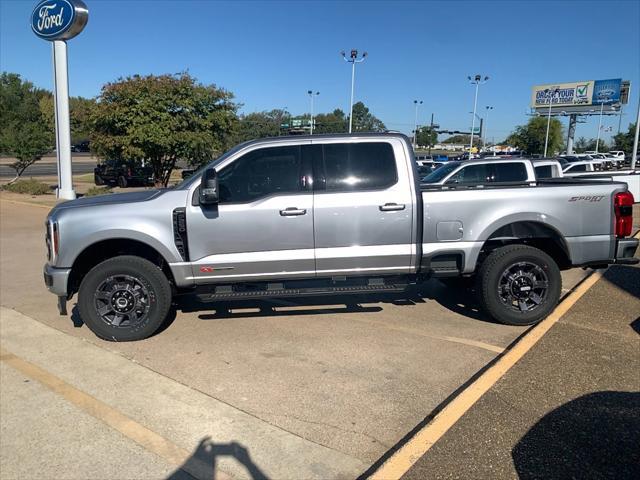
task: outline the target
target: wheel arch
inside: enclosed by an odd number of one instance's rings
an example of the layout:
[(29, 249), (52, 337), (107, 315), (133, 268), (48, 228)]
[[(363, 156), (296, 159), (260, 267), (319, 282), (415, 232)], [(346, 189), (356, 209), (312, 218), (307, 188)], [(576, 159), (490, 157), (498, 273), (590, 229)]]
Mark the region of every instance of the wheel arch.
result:
[(531, 246), (539, 249), (551, 256), (558, 265), (560, 269), (568, 269), (572, 265), (569, 247), (563, 235), (552, 225), (538, 221), (532, 220), (521, 220), (508, 223), (498, 227), (487, 237), (478, 255), (477, 264), (480, 264), (487, 255), (496, 248), (507, 245), (516, 244), (522, 244)]
[(122, 255), (132, 255), (144, 258), (157, 266), (165, 274), (171, 285), (175, 285), (175, 279), (166, 259), (159, 251), (149, 244), (139, 240), (128, 238), (112, 238), (98, 241), (97, 241), (85, 247), (73, 262), (68, 284), (69, 296), (78, 291), (81, 282), (85, 275), (96, 265), (107, 259)]

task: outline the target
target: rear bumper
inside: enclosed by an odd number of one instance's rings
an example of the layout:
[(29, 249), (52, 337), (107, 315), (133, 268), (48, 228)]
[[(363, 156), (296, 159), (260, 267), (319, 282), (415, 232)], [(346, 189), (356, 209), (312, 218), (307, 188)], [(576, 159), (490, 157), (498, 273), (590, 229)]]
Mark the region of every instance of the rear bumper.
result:
[(68, 268), (57, 268), (53, 267), (48, 264), (45, 264), (44, 269), (44, 282), (50, 292), (60, 297), (67, 297), (68, 280), (71, 270)]
[(639, 244), (640, 240), (635, 238), (617, 239), (616, 255), (615, 264), (636, 264), (640, 262), (640, 259), (634, 257)]

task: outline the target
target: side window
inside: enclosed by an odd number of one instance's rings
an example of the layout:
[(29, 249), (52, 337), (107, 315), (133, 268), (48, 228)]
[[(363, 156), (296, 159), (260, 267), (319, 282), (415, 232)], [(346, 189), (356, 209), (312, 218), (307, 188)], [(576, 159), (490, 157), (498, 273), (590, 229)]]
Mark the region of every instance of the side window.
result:
[(536, 177), (540, 179), (545, 179), (552, 178), (554, 177), (553, 172), (554, 174), (553, 167), (550, 165), (545, 165), (543, 166), (539, 166), (535, 167), (535, 169)]
[(527, 173), (525, 165), (521, 162), (505, 163), (495, 164), (495, 173), (494, 182), (523, 182), (527, 180)]
[(370, 142), (366, 143), (330, 144), (324, 145), (325, 186), (327, 191), (355, 191), (387, 188), (397, 182), (397, 173), (395, 159), (391, 144), (384, 142)]
[(300, 151), (300, 147), (291, 146), (259, 149), (250, 152), (239, 158), (222, 170), (219, 175), (220, 203), (237, 203), (250, 202), (260, 198), (275, 194), (294, 193), (302, 191), (302, 171)]
[(470, 184), (493, 182), (493, 177), (492, 166), (487, 164), (478, 164), (474, 165), (465, 166), (451, 177), (446, 183), (472, 183)]
[(586, 172), (587, 170), (587, 166), (584, 164), (580, 165), (578, 165), (572, 166), (569, 170), (572, 172)]

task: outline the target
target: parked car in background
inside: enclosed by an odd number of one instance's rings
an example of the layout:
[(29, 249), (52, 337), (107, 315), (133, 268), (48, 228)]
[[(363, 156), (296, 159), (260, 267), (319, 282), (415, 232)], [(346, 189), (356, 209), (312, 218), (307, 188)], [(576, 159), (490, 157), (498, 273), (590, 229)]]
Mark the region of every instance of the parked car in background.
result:
[(84, 141), (78, 143), (71, 146), (71, 152), (79, 153), (83, 153), (90, 152), (90, 142), (88, 141)]
[(420, 179), (428, 175), (445, 164), (445, 162), (438, 162), (434, 161), (430, 162), (424, 161), (418, 164), (418, 172)]
[(578, 174), (578, 175), (596, 171), (593, 161), (574, 161), (566, 164), (563, 168), (563, 176), (569, 176), (573, 174)]
[(624, 167), (624, 157), (620, 158), (610, 153), (603, 153), (605, 160), (610, 167), (609, 168), (615, 169), (619, 169)]
[(535, 182), (536, 178), (532, 162), (527, 159), (512, 159), (495, 158), (491, 159), (477, 159), (465, 161), (450, 161), (427, 176), (421, 179), (422, 184), (453, 186), (460, 184), (514, 183), (519, 182)]
[(559, 160), (555, 159), (535, 159), (531, 161), (534, 168), (536, 178), (540, 180), (541, 179), (559, 178), (563, 176), (563, 170), (562, 165)]
[(196, 169), (183, 169), (181, 172), (181, 178), (184, 179), (188, 178), (189, 177), (195, 173)]
[(625, 154), (624, 151), (609, 151), (608, 154), (609, 154), (620, 159), (624, 159), (625, 158)]
[(144, 167), (137, 162), (129, 161), (108, 160), (98, 164), (94, 171), (94, 181), (96, 185), (106, 185), (117, 186), (124, 188), (131, 186), (154, 186), (155, 182), (153, 171), (150, 167)]
[(556, 308), (562, 289), (561, 271), (577, 266), (602, 267), (613, 263), (634, 264), (639, 239), (631, 238), (633, 197), (625, 182), (565, 179), (543, 185), (536, 184), (531, 160), (448, 162), (430, 175), (445, 174), (452, 184), (419, 184), (412, 145), (404, 134), (360, 134), (269, 138), (240, 144), (173, 188), (82, 198), (57, 204), (45, 219), (47, 262), (44, 268), (44, 283), (58, 298), (60, 313), (66, 312), (66, 302), (78, 293), (77, 307), (81, 320), (99, 337), (113, 341), (133, 341), (151, 336), (167, 321), (175, 294), (190, 293), (207, 302), (322, 295), (400, 292), (429, 278), (474, 277), (480, 307), (492, 318), (503, 323), (522, 326), (538, 323)]

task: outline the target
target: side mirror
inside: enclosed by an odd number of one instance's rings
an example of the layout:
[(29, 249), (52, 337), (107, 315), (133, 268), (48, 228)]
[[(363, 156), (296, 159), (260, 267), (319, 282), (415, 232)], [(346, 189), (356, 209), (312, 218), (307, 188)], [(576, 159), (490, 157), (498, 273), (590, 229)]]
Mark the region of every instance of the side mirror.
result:
[(219, 203), (219, 189), (218, 178), (216, 170), (211, 168), (205, 170), (202, 176), (199, 192), (199, 201), (200, 205), (213, 205)]

